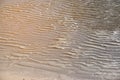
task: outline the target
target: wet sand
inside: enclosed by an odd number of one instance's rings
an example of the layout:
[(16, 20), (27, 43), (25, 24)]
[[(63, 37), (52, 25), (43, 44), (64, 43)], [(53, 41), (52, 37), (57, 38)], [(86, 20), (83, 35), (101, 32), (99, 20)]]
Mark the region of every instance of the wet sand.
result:
[(2, 0), (0, 3), (0, 80), (119, 80), (120, 78), (120, 32), (119, 27), (120, 25), (119, 20), (120, 22), (119, 8), (120, 10), (119, 0), (115, 1), (116, 0), (88, 0), (90, 1), (84, 0), (19, 0)]

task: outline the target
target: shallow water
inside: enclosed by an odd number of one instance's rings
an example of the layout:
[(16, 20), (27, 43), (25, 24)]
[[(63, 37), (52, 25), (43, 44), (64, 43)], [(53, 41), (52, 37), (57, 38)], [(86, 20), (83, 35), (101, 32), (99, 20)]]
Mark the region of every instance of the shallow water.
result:
[(120, 78), (120, 32), (119, 27), (120, 25), (119, 20), (120, 22), (119, 8), (120, 10), (119, 0), (88, 0), (90, 1), (84, 0), (28, 0), (1, 0), (0, 5), (0, 80), (119, 80)]

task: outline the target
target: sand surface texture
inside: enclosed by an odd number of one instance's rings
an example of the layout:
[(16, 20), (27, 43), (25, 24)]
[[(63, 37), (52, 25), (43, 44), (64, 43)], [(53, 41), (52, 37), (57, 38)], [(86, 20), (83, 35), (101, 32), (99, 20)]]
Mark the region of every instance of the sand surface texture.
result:
[(0, 80), (120, 80), (120, 28), (119, 30), (120, 24), (120, 0), (0, 0)]

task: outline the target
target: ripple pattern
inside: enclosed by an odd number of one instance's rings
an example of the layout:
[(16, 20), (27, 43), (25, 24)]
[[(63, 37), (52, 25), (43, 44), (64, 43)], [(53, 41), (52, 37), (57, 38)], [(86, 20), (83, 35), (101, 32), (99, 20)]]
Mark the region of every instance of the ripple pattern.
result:
[[(2, 1), (4, 2), (0, 7), (0, 67), (0, 75), (3, 75), (4, 75), (3, 71), (7, 71), (6, 75), (10, 75), (14, 72), (19, 75), (28, 75), (28, 77), (22, 78), (22, 77), (18, 80), (28, 80), (32, 79), (30, 75), (38, 76), (34, 80), (44, 79), (42, 80), (120, 80), (120, 43), (119, 16), (119, 0), (115, 1), (115, 0), (61, 0), (33, 0), (17, 1), (11, 0), (14, 2)], [(0, 76), (0, 79), (4, 80), (3, 76)], [(43, 75), (43, 79), (42, 76), (40, 76)]]

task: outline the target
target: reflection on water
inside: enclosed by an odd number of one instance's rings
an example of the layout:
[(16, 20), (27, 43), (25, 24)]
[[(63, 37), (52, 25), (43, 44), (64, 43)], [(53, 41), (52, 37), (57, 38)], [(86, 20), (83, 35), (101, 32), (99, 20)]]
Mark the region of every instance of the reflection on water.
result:
[(120, 43), (119, 18), (120, 20), (119, 13), (119, 7), (120, 9), (119, 1), (117, 2), (113, 0), (88, 0), (90, 1), (84, 0), (27, 0), (23, 0), (19, 1), (15, 0), (7, 1), (9, 0), (4, 0), (0, 2), (0, 67), (0, 80), (119, 80), (120, 78)]

